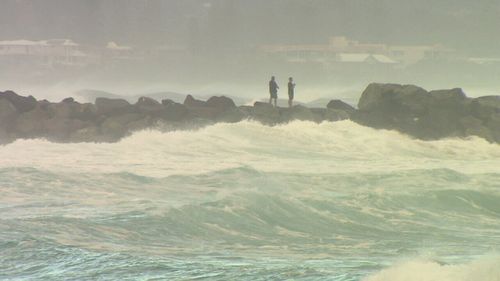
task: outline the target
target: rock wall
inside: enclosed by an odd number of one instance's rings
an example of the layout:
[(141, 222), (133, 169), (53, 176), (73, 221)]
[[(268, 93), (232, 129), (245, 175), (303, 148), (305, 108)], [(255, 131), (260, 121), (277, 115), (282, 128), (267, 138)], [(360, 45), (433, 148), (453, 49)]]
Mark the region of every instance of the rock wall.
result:
[(38, 101), (31, 96), (23, 97), (11, 91), (0, 92), (0, 143), (7, 143), (20, 138), (44, 138), (58, 142), (112, 142), (117, 141), (135, 131), (151, 128), (156, 128), (162, 130), (192, 129), (218, 122), (227, 122), (232, 123), (241, 121), (245, 119), (254, 119), (268, 125), (272, 125), (293, 120), (308, 120), (318, 122), (325, 120), (335, 121), (349, 118), (349, 114), (339, 109), (311, 109), (301, 106), (297, 106), (293, 108), (274, 108), (269, 104), (257, 102), (254, 106), (245, 106), (237, 107), (231, 99), (226, 97), (212, 97), (206, 101), (198, 100), (188, 95), (183, 104), (164, 99), (161, 103), (151, 98), (141, 97), (134, 105), (123, 99), (97, 98), (94, 104), (88, 103), (78, 103), (71, 97), (57, 103), (42, 100)]
[(134, 105), (122, 99), (97, 98), (95, 103), (78, 103), (71, 97), (57, 103), (42, 100), (38, 101), (32, 96), (26, 97), (18, 95), (12, 91), (0, 92), (0, 144), (7, 143), (20, 138), (46, 138), (52, 141), (63, 142), (114, 142), (136, 131), (154, 127), (161, 130), (173, 130), (197, 128), (218, 122), (238, 122), (245, 119), (252, 119), (267, 125), (274, 125), (295, 120), (304, 120), (313, 122), (351, 120), (363, 125), (375, 128), (396, 130), (420, 139), (428, 140), (453, 137), (479, 136), (491, 142), (500, 142), (500, 97), (492, 96), (469, 98), (459, 89), (428, 91), (413, 85), (381, 84), (374, 83), (369, 85), (360, 97), (357, 109), (339, 100), (332, 100), (323, 108), (309, 108), (299, 105), (289, 108), (275, 108), (267, 103), (257, 102), (252, 106), (238, 106), (228, 97), (212, 97), (206, 101), (198, 100), (188, 95), (182, 105), (167, 99), (161, 102), (142, 96)]

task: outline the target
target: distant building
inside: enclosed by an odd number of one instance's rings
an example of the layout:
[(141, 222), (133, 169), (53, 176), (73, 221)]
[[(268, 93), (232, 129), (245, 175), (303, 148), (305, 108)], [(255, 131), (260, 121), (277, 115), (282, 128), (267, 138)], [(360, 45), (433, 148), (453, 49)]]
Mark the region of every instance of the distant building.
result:
[(396, 61), (385, 55), (378, 54), (360, 53), (341, 53), (337, 55), (337, 61), (343, 63), (359, 63), (378, 64), (376, 63), (385, 64), (397, 64), (397, 61)]
[(101, 61), (105, 60), (110, 61), (125, 61), (136, 60), (140, 57), (137, 53), (137, 50), (136, 50), (130, 46), (123, 45), (119, 45), (113, 41), (109, 41), (111, 42), (108, 42), (103, 52)]
[(456, 59), (457, 55), (455, 51), (438, 44), (429, 46), (423, 45), (412, 45), (396, 46), (392, 46), (388, 47), (389, 55), (398, 61), (404, 66), (406, 66), (414, 64), (424, 60), (449, 60)]
[(344, 64), (348, 63), (355, 64), (382, 64), (403, 67), (416, 63), (425, 59), (450, 58), (455, 54), (453, 50), (444, 47), (440, 45), (427, 46), (423, 45), (393, 46), (382, 44), (363, 43), (343, 37), (331, 37), (328, 44), (318, 45), (266, 45), (259, 48), (260, 52), (294, 63), (314, 62), (319, 63), (335, 63)]
[(34, 41), (24, 40), (0, 41), (0, 62), (5, 63), (25, 63), (51, 67), (57, 65), (80, 66), (86, 65), (91, 61), (89, 55), (82, 51), (80, 45), (68, 39), (53, 39), (49, 40)]
[(468, 58), (468, 60), (467, 61), (475, 64), (482, 65), (500, 65), (500, 58), (494, 57), (471, 57), (473, 58)]

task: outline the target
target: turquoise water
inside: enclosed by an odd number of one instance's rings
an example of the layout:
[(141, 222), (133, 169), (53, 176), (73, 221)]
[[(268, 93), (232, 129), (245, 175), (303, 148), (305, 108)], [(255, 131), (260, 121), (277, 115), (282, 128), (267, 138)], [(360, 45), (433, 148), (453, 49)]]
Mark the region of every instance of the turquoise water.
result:
[(376, 131), (347, 121), (334, 123), (294, 122), (283, 126), (268, 127), (252, 122), (220, 124), (195, 131), (169, 132), (143, 131), (114, 144), (57, 144), (42, 140), (24, 140), (0, 147), (0, 280), (369, 280), (500, 280), (500, 146), (475, 138), (465, 140), (453, 139), (429, 142), (414, 140), (392, 131)]

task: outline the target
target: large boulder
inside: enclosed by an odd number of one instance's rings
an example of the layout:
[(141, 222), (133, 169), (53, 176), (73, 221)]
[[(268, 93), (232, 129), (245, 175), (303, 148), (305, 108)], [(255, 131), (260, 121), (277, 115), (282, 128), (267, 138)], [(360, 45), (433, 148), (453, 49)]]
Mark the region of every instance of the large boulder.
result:
[(459, 88), (444, 90), (435, 90), (429, 92), (430, 98), (428, 106), (430, 108), (437, 108), (461, 115), (470, 114), (470, 109), (471, 99), (467, 98), (463, 90)]
[(493, 137), (496, 142), (500, 142), (500, 113), (493, 113), (488, 120), (484, 122), (484, 124), (490, 131)]
[(426, 139), (437, 139), (447, 137), (460, 137), (468, 134), (460, 122), (460, 120), (470, 115), (470, 101), (462, 90), (457, 88), (457, 89), (431, 91), (429, 102), (427, 106), (426, 114), (418, 117), (416, 121), (417, 125), (417, 132), (413, 133), (418, 137)]
[(194, 98), (190, 95), (188, 95), (185, 100), (183, 105), (187, 108), (190, 115), (191, 116), (196, 119), (202, 119), (215, 120), (220, 113), (220, 111), (218, 108), (209, 106), (207, 102), (205, 101), (198, 100)]
[(95, 105), (89, 103), (81, 104), (77, 102), (71, 101), (65, 101), (67, 102), (53, 103), (45, 103), (41, 104), (42, 107), (47, 109), (52, 117), (53, 118), (74, 119), (78, 119), (83, 121), (87, 121), (94, 120), (97, 116), (97, 109)]
[(354, 113), (352, 119), (361, 124), (376, 128), (393, 129), (424, 139), (435, 139), (454, 136), (463, 136), (477, 131), (478, 126), (472, 126), (477, 129), (467, 128), (458, 121), (470, 115), (470, 99), (468, 99), (461, 89), (440, 90), (428, 92), (421, 88), (410, 85), (382, 84), (370, 84), (363, 93), (359, 103), (359, 110)]
[(75, 102), (74, 98), (72, 97), (66, 97), (68, 98), (64, 98), (61, 102), (66, 103), (71, 103)]
[(127, 101), (123, 99), (98, 98), (97, 98), (95, 102), (96, 109), (98, 115), (118, 115), (123, 114), (130, 113), (134, 112), (134, 109), (132, 105)]
[(161, 103), (154, 99), (147, 97), (140, 97), (135, 105), (139, 112), (146, 114), (153, 114), (157, 112), (162, 110), (164, 108)]
[(345, 112), (350, 114), (356, 110), (354, 107), (340, 100), (332, 100), (327, 104), (327, 108), (329, 109), (338, 110), (346, 111)]
[(108, 141), (117, 140), (128, 134), (131, 131), (128, 124), (144, 119), (144, 115), (137, 113), (125, 113), (127, 114), (115, 115), (111, 116), (105, 119), (100, 125), (100, 131), (102, 135), (108, 137)]
[(71, 135), (78, 131), (82, 129), (90, 126), (91, 123), (76, 119), (60, 118), (52, 118), (44, 121), (45, 131), (45, 136), (51, 140), (60, 141), (69, 141)]
[(45, 137), (47, 134), (46, 123), (50, 118), (50, 113), (39, 106), (34, 109), (28, 112), (26, 112), (18, 116), (13, 124), (12, 129), (12, 133), (19, 138), (32, 138)]
[(358, 110), (353, 112), (351, 118), (360, 124), (376, 128), (391, 129), (396, 129), (411, 134), (418, 132), (418, 126), (416, 121), (426, 114), (430, 98), (429, 93), (423, 89), (419, 87), (411, 85), (383, 84), (374, 83), (369, 85), (363, 93), (358, 104)]
[(217, 97), (219, 96), (212, 96), (206, 101), (207, 106), (211, 107), (216, 108), (222, 112), (223, 111), (234, 109), (236, 106), (233, 100), (227, 97), (223, 96)]
[(330, 121), (330, 122), (346, 120), (350, 119), (350, 114), (345, 111), (346, 110), (332, 109), (328, 108), (324, 113), (323, 115), (323, 119), (326, 121)]
[(26, 97), (18, 95), (15, 92), (11, 91), (8, 91), (4, 92), (0, 92), (0, 100), (3, 99), (7, 100), (21, 113), (27, 112), (33, 110), (37, 106), (37, 102), (35, 98), (31, 96)]
[(430, 94), (425, 90), (419, 87), (412, 85), (384, 84), (372, 83), (363, 92), (358, 104), (358, 109), (362, 111), (383, 111), (392, 114), (401, 114), (420, 115), (425, 113), (430, 98)]
[(249, 114), (245, 111), (235, 107), (235, 108), (230, 109), (226, 110), (221, 113), (216, 117), (216, 121), (220, 122), (231, 123), (236, 123), (249, 118)]
[(462, 131), (464, 132), (464, 136), (476, 136), (481, 137), (491, 142), (495, 141), (495, 139), (490, 130), (484, 125), (483, 121), (479, 119), (472, 116), (468, 116), (461, 118), (459, 121), (460, 126), (462, 127)]
[(10, 101), (6, 99), (0, 99), (0, 129), (7, 130), (8, 127), (10, 127), (13, 121), (18, 115), (18, 111)]
[(500, 96), (482, 96), (484, 97), (479, 97), (471, 100), (470, 106), (471, 114), (480, 119), (484, 120), (488, 120), (495, 114), (500, 113)]
[(279, 109), (274, 107), (273, 105), (269, 103), (259, 102), (255, 102), (250, 115), (252, 119), (256, 120), (264, 124), (271, 125), (277, 124), (281, 121), (281, 117)]
[(296, 120), (305, 121), (321, 122), (323, 118), (324, 117), (320, 114), (316, 113), (312, 110), (302, 105), (296, 105), (291, 108), (286, 108), (280, 109), (281, 121), (282, 122), (288, 122)]
[(182, 104), (177, 103), (171, 100), (162, 100), (162, 106), (163, 106), (162, 110), (158, 112), (159, 113), (155, 116), (163, 120), (170, 121), (180, 121), (188, 119), (189, 113), (189, 112), (186, 106)]
[(156, 117), (162, 120), (169, 121), (181, 121), (185, 120), (189, 118), (189, 111), (185, 105), (179, 103), (173, 102), (175, 101), (168, 99), (166, 99), (161, 101), (162, 107), (160, 111), (156, 112), (155, 118)]
[(187, 95), (185, 99), (183, 104), (188, 107), (206, 107), (207, 105), (207, 103), (208, 102), (195, 99), (192, 95)]

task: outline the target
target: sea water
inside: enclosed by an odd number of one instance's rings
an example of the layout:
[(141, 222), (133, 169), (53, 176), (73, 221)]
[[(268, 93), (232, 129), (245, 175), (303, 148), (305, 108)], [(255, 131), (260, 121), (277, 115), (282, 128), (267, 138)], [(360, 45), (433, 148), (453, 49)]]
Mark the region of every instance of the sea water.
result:
[(478, 138), (426, 141), (416, 140), (396, 132), (370, 129), (348, 121), (318, 124), (299, 121), (272, 127), (249, 121), (232, 124), (219, 124), (192, 131), (161, 132), (156, 130), (142, 131), (113, 144), (93, 143), (62, 144), (41, 140), (20, 140), (0, 147), (0, 280), (343, 280), (390, 281), (394, 280), (485, 281), (500, 280), (500, 146)]

